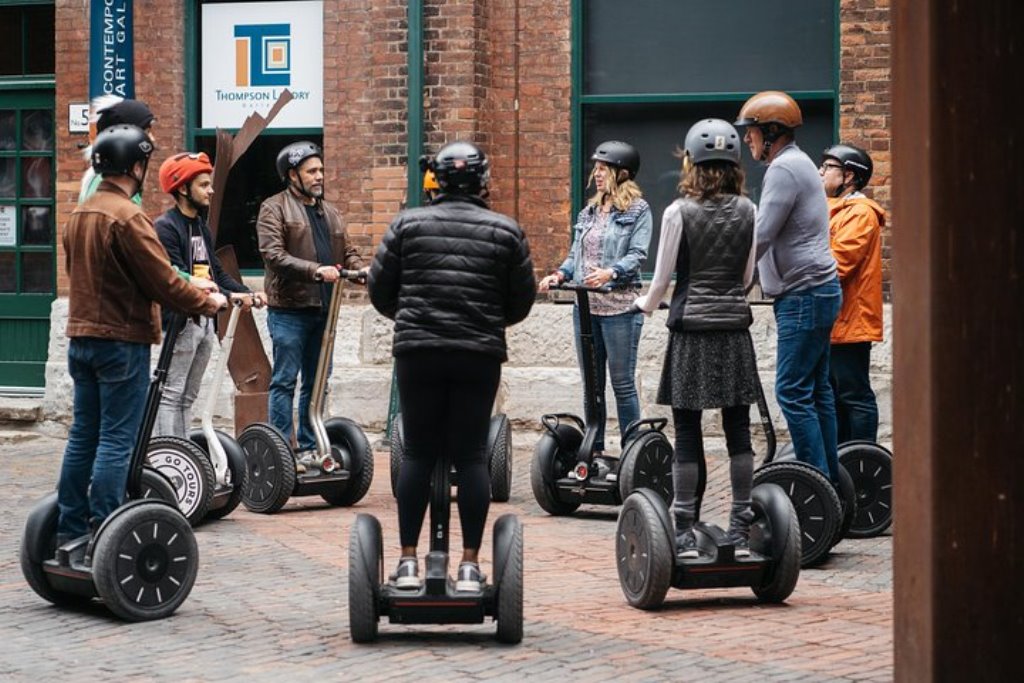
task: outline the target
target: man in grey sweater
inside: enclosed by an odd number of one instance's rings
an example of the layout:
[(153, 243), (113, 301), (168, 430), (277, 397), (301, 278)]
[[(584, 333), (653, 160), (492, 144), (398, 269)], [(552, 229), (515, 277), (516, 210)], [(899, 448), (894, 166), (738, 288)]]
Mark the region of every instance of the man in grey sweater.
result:
[(744, 138), (753, 158), (767, 164), (755, 227), (759, 273), (764, 293), (775, 299), (773, 306), (777, 328), (776, 396), (789, 429), (797, 459), (816, 467), (838, 484), (836, 412), (829, 380), (830, 333), (841, 305), (841, 291), (830, 246), (828, 206), (814, 162), (795, 144), (795, 128), (803, 123), (799, 107), (788, 94), (777, 91), (764, 91), (753, 96), (744, 105), (735, 124), (746, 128)]

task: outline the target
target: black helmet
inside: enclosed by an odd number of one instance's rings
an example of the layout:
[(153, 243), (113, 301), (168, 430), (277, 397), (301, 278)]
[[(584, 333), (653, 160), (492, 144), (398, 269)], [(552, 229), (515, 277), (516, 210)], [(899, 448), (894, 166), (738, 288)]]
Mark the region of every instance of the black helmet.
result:
[(866, 186), (873, 173), (873, 162), (867, 152), (855, 146), (844, 144), (838, 144), (825, 149), (823, 153), (823, 158), (833, 158), (840, 162), (845, 170), (853, 172), (855, 189), (859, 190)]
[(106, 128), (97, 135), (92, 147), (92, 168), (98, 175), (130, 175), (136, 163), (141, 162), (148, 165), (148, 161), (155, 148), (147, 132), (137, 126), (126, 124), (118, 124)]
[(322, 162), (323, 158), (322, 149), (314, 143), (309, 141), (300, 141), (285, 146), (278, 154), (276, 161), (276, 168), (281, 180), (287, 182), (288, 178), (288, 171), (299, 167), (307, 159), (311, 157), (318, 157)]
[(630, 179), (635, 178), (640, 167), (640, 156), (636, 148), (627, 143), (619, 141), (607, 141), (598, 145), (590, 160), (603, 162), (607, 164), (627, 171)]
[(487, 187), (489, 180), (489, 162), (483, 151), (471, 143), (460, 141), (449, 144), (442, 148), (429, 163), (442, 190), (447, 193), (476, 194)]

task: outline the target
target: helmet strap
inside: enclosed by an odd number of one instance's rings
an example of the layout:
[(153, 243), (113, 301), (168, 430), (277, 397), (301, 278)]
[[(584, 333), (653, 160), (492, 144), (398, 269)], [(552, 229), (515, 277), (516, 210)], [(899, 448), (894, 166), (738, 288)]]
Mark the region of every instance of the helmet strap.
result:
[(141, 196), (144, 185), (144, 181), (147, 174), (149, 158), (148, 157), (140, 162), (142, 165), (142, 172), (138, 177), (134, 173), (134, 163), (126, 175), (133, 179), (137, 184), (135, 193), (140, 194)]

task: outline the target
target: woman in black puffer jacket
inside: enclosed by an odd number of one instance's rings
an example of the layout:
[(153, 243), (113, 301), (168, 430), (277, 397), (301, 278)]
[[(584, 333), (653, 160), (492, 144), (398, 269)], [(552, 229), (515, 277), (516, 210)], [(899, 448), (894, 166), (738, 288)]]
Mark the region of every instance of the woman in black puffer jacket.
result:
[(485, 452), (491, 410), (500, 379), (501, 365), (507, 359), (505, 328), (526, 318), (535, 299), (536, 285), (527, 242), (515, 220), (487, 209), (488, 162), (483, 152), (470, 143), (458, 142), (445, 146), (430, 164), (442, 191), (429, 206), (402, 211), (392, 223), (382, 241), (369, 274), (369, 296), (376, 310), (395, 321), (393, 352), (402, 413), (405, 454), (397, 484), (397, 493), (402, 555), (392, 581), (397, 588), (417, 589), (421, 586), (416, 549), (428, 502), (432, 469), (443, 453), (450, 453), (459, 475), (458, 506), (464, 546), (455, 589), (468, 592), (480, 591), (484, 581), (477, 561), (490, 501), (490, 485)]

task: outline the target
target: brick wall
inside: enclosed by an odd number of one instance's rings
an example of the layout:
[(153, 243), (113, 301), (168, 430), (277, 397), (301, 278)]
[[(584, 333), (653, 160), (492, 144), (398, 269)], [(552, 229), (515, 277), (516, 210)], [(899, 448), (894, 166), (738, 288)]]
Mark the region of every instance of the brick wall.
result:
[[(864, 192), (880, 203), (891, 221), (891, 83), (890, 79), (891, 33), (889, 0), (842, 0), (840, 18), (840, 140), (857, 145), (869, 151), (874, 163), (873, 178)], [(889, 223), (883, 231), (883, 274), (886, 299), (891, 298), (891, 238), (893, 226)]]

